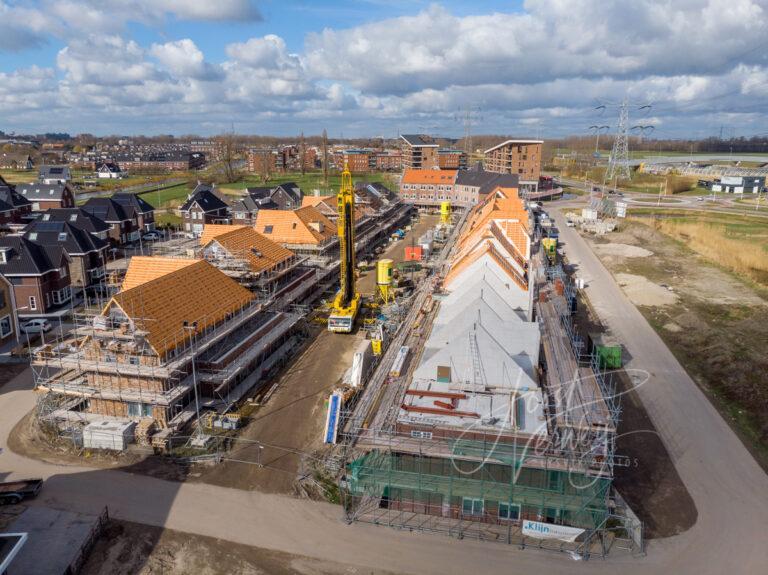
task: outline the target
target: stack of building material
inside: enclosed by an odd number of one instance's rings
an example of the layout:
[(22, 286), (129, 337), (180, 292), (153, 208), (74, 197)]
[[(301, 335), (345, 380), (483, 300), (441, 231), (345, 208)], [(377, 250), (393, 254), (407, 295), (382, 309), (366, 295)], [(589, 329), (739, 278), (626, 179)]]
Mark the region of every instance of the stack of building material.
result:
[(135, 440), (138, 445), (147, 446), (151, 445), (151, 439), (156, 430), (156, 424), (154, 419), (146, 418), (139, 421), (135, 429)]
[(83, 430), (83, 444), (84, 448), (114, 450), (121, 451), (126, 449), (129, 443), (133, 440), (135, 423), (130, 421), (123, 422), (119, 421), (98, 421), (87, 425)]

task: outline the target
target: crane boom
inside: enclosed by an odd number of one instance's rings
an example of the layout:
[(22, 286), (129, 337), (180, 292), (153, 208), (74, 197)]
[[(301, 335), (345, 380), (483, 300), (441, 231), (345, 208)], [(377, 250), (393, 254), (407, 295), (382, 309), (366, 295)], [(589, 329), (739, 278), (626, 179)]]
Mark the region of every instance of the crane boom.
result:
[(360, 301), (360, 295), (356, 292), (355, 269), (354, 193), (351, 174), (346, 164), (342, 176), (341, 186), (337, 198), (338, 215), (337, 227), (340, 251), (340, 287), (333, 303), (333, 308), (328, 321), (328, 327), (330, 331), (347, 333), (351, 332), (359, 309)]

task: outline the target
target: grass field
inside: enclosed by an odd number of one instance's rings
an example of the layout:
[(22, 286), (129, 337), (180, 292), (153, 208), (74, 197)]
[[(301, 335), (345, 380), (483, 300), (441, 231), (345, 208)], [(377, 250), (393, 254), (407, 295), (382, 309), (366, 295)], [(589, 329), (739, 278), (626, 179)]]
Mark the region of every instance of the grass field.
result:
[[(295, 182), (307, 196), (313, 194), (315, 189), (320, 190), (321, 194), (338, 192), (341, 182), (341, 175), (336, 173), (329, 174), (329, 184), (327, 189), (323, 182), (323, 176), (321, 172), (308, 172), (303, 175), (299, 172), (295, 173), (273, 175), (266, 184), (256, 175), (248, 175), (239, 182), (221, 185), (222, 191), (226, 193), (230, 191), (240, 191), (247, 187), (275, 186), (281, 183), (290, 182)], [(385, 173), (372, 173), (368, 174), (353, 174), (353, 182), (383, 183), (389, 187), (393, 188), (394, 175)]]
[(177, 207), (183, 203), (192, 189), (187, 183), (183, 183), (158, 191), (148, 191), (140, 194), (143, 198), (156, 208), (172, 208)]
[(764, 290), (768, 290), (768, 223), (765, 219), (734, 214), (707, 214), (686, 212), (671, 210), (656, 210), (649, 213), (640, 213), (634, 210), (628, 219), (641, 222), (669, 237), (680, 242), (715, 265), (727, 269), (752, 282)]

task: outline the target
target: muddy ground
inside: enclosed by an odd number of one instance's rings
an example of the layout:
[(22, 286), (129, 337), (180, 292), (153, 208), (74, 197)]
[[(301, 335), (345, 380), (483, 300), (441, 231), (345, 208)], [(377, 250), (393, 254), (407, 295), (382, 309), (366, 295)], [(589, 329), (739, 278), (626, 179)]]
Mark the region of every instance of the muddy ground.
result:
[[(694, 503), (676, 470), (672, 459), (634, 388), (633, 382), (623, 370), (612, 373), (620, 398), (621, 412), (617, 439), (616, 452), (622, 464), (615, 466), (614, 487), (644, 524), (644, 536), (648, 539), (664, 538), (679, 534), (691, 528), (697, 520), (697, 511)], [(606, 331), (595, 314), (591, 312), (587, 300), (580, 299), (575, 318), (577, 328), (584, 337), (591, 333), (602, 333)]]
[[(740, 437), (761, 466), (768, 471), (768, 355), (765, 351), (765, 343), (768, 339), (768, 304), (763, 295), (765, 291), (718, 267), (678, 242), (639, 222), (626, 222), (620, 230), (600, 238), (586, 236), (601, 260), (689, 373)], [(609, 248), (610, 243), (644, 248), (652, 255), (621, 254), (617, 248)]]
[(148, 575), (152, 574), (173, 575), (214, 575), (225, 573), (232, 575), (328, 575), (354, 574), (385, 575), (389, 572), (377, 570), (373, 571), (347, 565), (238, 544), (213, 538), (128, 522), (111, 520), (100, 540), (96, 544), (82, 570), (80, 575)]

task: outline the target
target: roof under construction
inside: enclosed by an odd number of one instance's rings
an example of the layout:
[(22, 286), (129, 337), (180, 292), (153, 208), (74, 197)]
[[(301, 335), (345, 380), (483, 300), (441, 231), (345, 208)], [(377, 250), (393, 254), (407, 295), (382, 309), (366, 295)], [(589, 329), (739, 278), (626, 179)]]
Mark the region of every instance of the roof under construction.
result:
[(210, 225), (206, 225), (203, 231), (203, 236), (207, 241), (201, 241), (201, 245), (206, 249), (219, 248), (232, 258), (246, 260), (251, 272), (258, 273), (267, 270), (271, 270), (294, 257), (294, 253), (290, 250), (264, 236), (249, 226), (227, 226), (223, 225), (213, 226), (217, 229), (205, 234)]
[[(247, 306), (254, 298), (253, 294), (210, 264), (202, 260), (177, 260), (170, 258), (132, 258), (126, 278), (139, 278), (143, 280), (115, 295), (105, 307), (104, 315), (116, 313), (115, 307), (119, 308), (135, 327), (147, 333), (146, 339), (157, 354), (161, 356), (184, 343), (190, 338), (192, 330), (185, 329), (184, 324), (198, 323), (194, 333), (199, 334)], [(179, 265), (178, 261), (183, 261), (185, 265)], [(145, 276), (140, 273), (149, 270)]]
[(257, 213), (255, 227), (256, 231), (264, 235), (273, 241), (286, 245), (320, 245), (336, 237), (336, 225), (313, 206), (305, 206), (295, 210), (262, 210)]

